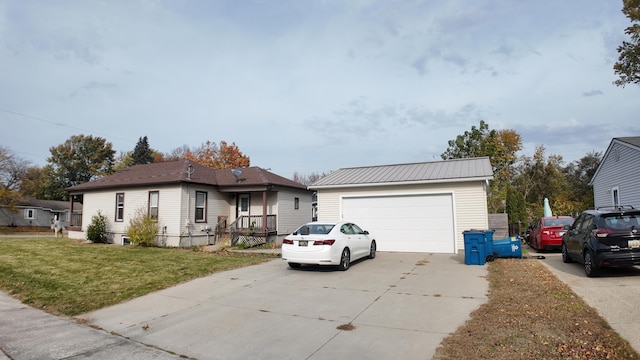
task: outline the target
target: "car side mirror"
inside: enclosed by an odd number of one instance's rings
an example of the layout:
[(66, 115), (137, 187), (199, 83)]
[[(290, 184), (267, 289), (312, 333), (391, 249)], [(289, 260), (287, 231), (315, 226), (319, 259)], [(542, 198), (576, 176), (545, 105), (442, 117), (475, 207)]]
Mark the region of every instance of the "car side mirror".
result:
[(363, 233), (365, 235), (369, 235), (369, 232), (366, 230), (364, 230)]
[(300, 228), (300, 235), (309, 235), (310, 231), (308, 226), (304, 226)]

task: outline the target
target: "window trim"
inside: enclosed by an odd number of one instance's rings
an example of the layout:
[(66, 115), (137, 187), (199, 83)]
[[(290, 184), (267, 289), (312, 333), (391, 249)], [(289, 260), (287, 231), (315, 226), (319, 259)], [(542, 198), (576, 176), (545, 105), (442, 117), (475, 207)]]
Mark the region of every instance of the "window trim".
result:
[[(120, 193), (116, 193), (115, 206), (115, 214), (114, 221), (117, 222), (123, 222), (124, 220), (124, 205), (125, 193), (123, 192), (118, 192)], [(119, 200), (120, 195), (121, 197), (121, 203)]]
[[(158, 221), (159, 213), (159, 191), (149, 191), (148, 200), (148, 214), (149, 218), (153, 221)], [(156, 197), (156, 202), (155, 206), (152, 206), (152, 196), (155, 195)], [(152, 209), (154, 209), (155, 207), (155, 218), (152, 213)]]
[[(196, 191), (195, 194), (195, 202), (194, 221), (197, 223), (207, 223), (208, 197), (208, 192), (204, 191)], [(198, 195), (204, 195), (204, 204), (201, 206), (198, 205)], [(202, 218), (198, 218), (198, 210), (202, 208)]]
[(619, 186), (615, 186), (611, 188), (611, 193), (613, 206), (617, 208), (618, 207), (620, 206), (620, 193)]
[(36, 219), (36, 209), (30, 208), (26, 208), (28, 209), (24, 209), (24, 218), (27, 219), (32, 220)]
[(300, 206), (300, 201), (299, 197), (294, 197), (294, 210), (299, 210)]

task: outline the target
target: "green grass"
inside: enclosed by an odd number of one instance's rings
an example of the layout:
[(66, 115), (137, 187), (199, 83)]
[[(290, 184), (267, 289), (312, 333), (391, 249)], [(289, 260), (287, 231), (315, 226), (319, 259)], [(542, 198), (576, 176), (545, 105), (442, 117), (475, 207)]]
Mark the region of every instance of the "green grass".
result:
[(218, 272), (263, 262), (273, 257), (264, 255), (202, 252), (195, 249), (154, 248), (83, 243), (65, 238), (0, 238), (0, 289), (25, 303), (58, 315), (73, 316), (117, 303), (196, 278)]

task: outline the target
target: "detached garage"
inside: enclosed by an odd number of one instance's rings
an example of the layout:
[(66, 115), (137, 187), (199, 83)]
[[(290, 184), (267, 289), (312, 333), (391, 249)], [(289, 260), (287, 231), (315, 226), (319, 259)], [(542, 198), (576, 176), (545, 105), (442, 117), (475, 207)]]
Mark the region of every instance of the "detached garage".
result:
[(463, 249), (464, 241), (462, 231), (470, 229), (484, 229), (488, 228), (487, 196), (488, 182), (493, 176), (489, 159), (485, 157), (431, 162), (340, 169), (312, 184), (309, 188), (317, 191), (318, 221), (331, 222), (345, 220), (352, 221), (370, 232), (376, 238), (379, 251), (455, 253)]

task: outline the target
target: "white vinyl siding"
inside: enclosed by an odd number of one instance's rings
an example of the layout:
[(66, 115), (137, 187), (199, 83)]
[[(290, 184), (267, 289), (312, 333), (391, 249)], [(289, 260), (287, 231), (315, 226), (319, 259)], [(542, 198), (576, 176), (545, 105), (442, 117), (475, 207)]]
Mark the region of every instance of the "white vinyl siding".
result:
[[(301, 225), (311, 221), (312, 217), (311, 203), (312, 201), (312, 193), (307, 191), (282, 190), (278, 192), (277, 206), (278, 214), (278, 234), (288, 234), (292, 232)], [(295, 198), (299, 198), (299, 208), (295, 210)]]
[(597, 174), (593, 181), (594, 201), (595, 207), (614, 206), (613, 190), (617, 188), (619, 197), (620, 205), (631, 205), (640, 209), (640, 173), (640, 151), (629, 146), (615, 142), (613, 142), (605, 157), (602, 161)]

